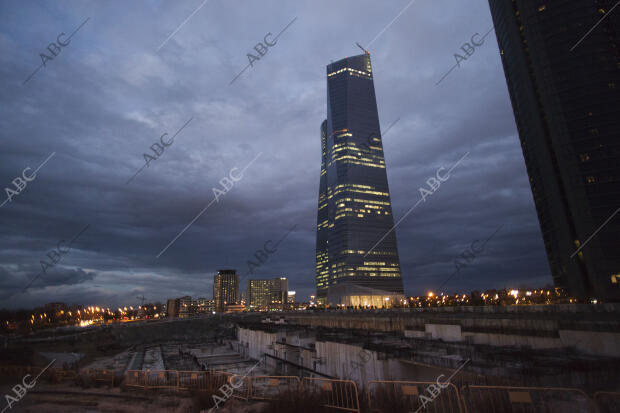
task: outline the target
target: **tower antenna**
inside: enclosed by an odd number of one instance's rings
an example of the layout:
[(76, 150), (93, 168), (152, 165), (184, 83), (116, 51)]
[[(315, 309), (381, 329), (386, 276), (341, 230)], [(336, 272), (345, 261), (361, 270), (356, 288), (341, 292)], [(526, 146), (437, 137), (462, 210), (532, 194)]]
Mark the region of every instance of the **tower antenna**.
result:
[(356, 45), (365, 53), (369, 55), (371, 54), (365, 49), (357, 42), (356, 41)]

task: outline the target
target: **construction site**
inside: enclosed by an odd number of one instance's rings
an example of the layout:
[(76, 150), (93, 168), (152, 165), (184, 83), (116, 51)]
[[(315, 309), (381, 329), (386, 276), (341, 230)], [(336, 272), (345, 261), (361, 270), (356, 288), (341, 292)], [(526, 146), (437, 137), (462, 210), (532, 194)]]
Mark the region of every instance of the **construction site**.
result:
[(23, 412), (199, 412), (203, 411), (238, 412), (411, 412), (415, 411), (448, 412), (613, 412), (620, 411), (620, 305), (594, 305), (503, 307), (460, 307), (374, 311), (329, 311), (262, 314), (252, 313), (93, 326), (74, 333), (46, 332), (6, 338), (0, 358), (1, 383), (6, 409)]

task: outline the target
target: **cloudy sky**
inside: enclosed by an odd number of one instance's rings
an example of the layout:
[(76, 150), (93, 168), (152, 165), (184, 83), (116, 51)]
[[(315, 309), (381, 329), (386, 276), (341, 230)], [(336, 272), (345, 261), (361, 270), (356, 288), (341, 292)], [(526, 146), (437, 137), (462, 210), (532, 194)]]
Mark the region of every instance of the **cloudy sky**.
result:
[[(393, 126), (383, 139), (395, 220), (401, 218), (420, 198), (419, 190), (440, 166), (449, 167), (469, 153), (437, 191), (416, 207), (396, 228), (406, 293), (411, 295), (437, 289), (455, 270), (454, 260), (476, 239), (485, 239), (499, 229), (480, 255), (442, 287), (443, 292), (466, 292), (477, 289), (546, 285), (551, 281), (494, 33), (439, 84), (435, 85), (455, 63), (454, 53), (477, 32), (482, 36), (493, 27), (487, 0), (393, 0), (386, 2), (345, 0), (265, 1), (184, 0), (180, 1), (1, 1), (0, 5), (0, 182), (2, 186), (0, 217), (0, 307), (27, 307), (54, 301), (104, 305), (136, 303), (143, 293), (148, 301), (186, 295), (211, 297), (213, 275), (219, 268), (236, 268), (242, 276), (248, 271), (248, 262), (267, 240), (277, 241), (293, 229), (253, 277), (286, 276), (303, 301), (314, 291), (315, 230), (320, 164), (320, 125), (326, 114), (326, 63), (360, 53), (356, 41), (371, 51), (381, 127)], [(247, 53), (270, 32), (272, 38), (292, 22), (269, 51), (230, 83), (248, 64)], [(217, 182), (231, 173), (242, 177), (227, 191)], [(161, 140), (168, 142), (184, 126), (168, 147), (158, 157), (150, 147)], [(11, 183), (22, 174), (30, 179), (22, 189)], [(213, 187), (223, 191), (215, 202)]]

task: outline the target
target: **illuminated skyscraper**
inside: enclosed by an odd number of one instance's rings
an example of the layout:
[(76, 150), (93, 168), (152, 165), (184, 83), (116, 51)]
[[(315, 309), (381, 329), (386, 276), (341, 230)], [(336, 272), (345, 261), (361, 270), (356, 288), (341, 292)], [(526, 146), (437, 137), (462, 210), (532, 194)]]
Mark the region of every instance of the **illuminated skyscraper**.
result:
[(214, 276), (213, 289), (213, 295), (215, 303), (216, 312), (221, 312), (225, 311), (227, 305), (233, 305), (239, 303), (239, 277), (236, 273), (236, 270), (219, 270), (217, 274)]
[(608, 0), (582, 1), (567, 0), (540, 2), (521, 0), (489, 0), (508, 88), (538, 217), (551, 271), (556, 286), (567, 288), (570, 294), (584, 298), (595, 298), (620, 301), (620, 150), (620, 129), (619, 104), (620, 75), (619, 44), (620, 10), (610, 11), (615, 1)]
[(394, 226), (378, 116), (371, 63), (369, 54), (362, 54), (335, 62), (327, 66), (327, 119), (321, 124), (321, 139), (322, 159), (317, 220), (316, 271), (317, 300), (325, 304), (328, 300), (328, 288), (338, 290), (339, 295), (347, 294), (347, 288), (361, 287), (371, 295), (402, 294), (403, 288), (395, 232), (391, 232), (381, 239)]

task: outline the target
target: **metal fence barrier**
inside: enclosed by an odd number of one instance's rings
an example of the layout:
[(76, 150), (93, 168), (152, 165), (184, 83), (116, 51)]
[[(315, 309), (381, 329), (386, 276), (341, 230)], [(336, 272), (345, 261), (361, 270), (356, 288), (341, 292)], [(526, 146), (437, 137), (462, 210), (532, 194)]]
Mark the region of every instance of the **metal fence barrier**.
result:
[(50, 374), (58, 381), (74, 379), (78, 376), (78, 374), (76, 370), (67, 370), (60, 368), (54, 368), (50, 369), (47, 370), (50, 370)]
[[(28, 374), (32, 376), (36, 376), (43, 371), (41, 367), (9, 365), (0, 366), (0, 377), (10, 377), (21, 378)], [(47, 369), (44, 375), (39, 378), (40, 381), (46, 379), (54, 381), (60, 381), (75, 378), (77, 374), (76, 370), (57, 368), (52, 367)]]
[(620, 411), (620, 393), (616, 392), (611, 392), (602, 391), (594, 393), (593, 400), (597, 410), (597, 413), (615, 413)]
[(249, 379), (249, 391), (248, 398), (254, 400), (278, 400), (284, 392), (291, 391), (299, 391), (300, 379), (296, 376), (251, 376)]
[(307, 377), (302, 379), (301, 388), (318, 396), (322, 406), (341, 410), (357, 412), (360, 413), (360, 408), (357, 385), (354, 381), (348, 380), (340, 380), (320, 378), (309, 378)]
[(26, 374), (30, 374), (32, 373), (26, 372), (27, 366), (5, 365), (4, 366), (0, 366), (0, 375), (3, 377), (20, 377)]
[(214, 391), (227, 382), (228, 378), (233, 374), (214, 370), (210, 370), (208, 371), (179, 371), (179, 381), (178, 390), (189, 390), (210, 391)]
[(205, 371), (178, 371), (178, 384), (177, 389), (182, 390), (207, 390), (208, 376), (207, 378), (208, 373)]
[(115, 373), (114, 370), (102, 369), (86, 369), (81, 372), (81, 375), (94, 381), (95, 382), (102, 382), (114, 386), (114, 377)]
[[(383, 411), (387, 408), (394, 412), (399, 412), (403, 411), (412, 412), (418, 410), (433, 413), (464, 413), (461, 403), (458, 389), (453, 384), (448, 383), (445, 388), (439, 388), (438, 393), (434, 398), (431, 393), (426, 390), (429, 385), (436, 385), (436, 382), (416, 381), (369, 381), (367, 385), (368, 406), (373, 411)], [(426, 396), (427, 400), (420, 399), (421, 394)], [(377, 408), (381, 405), (381, 409)]]
[(229, 377), (228, 383), (233, 389), (233, 397), (239, 399), (245, 400), (249, 400), (250, 394), (250, 389), (251, 385), (250, 378), (246, 376), (237, 375), (233, 375)]
[(232, 374), (225, 372), (212, 370), (208, 371), (187, 371), (165, 370), (158, 371), (140, 370), (128, 370), (125, 375), (124, 380), (124, 385), (128, 387), (134, 387), (146, 389), (173, 389), (178, 390), (216, 391), (222, 385), (227, 383), (228, 379)]
[(213, 370), (209, 370), (207, 390), (217, 390), (223, 385), (228, 383), (233, 374), (228, 372)]
[(172, 370), (163, 370), (153, 371), (148, 370), (144, 371), (146, 388), (153, 389), (177, 389), (179, 382), (179, 376), (178, 371)]
[(577, 413), (590, 413), (594, 411), (591, 401), (585, 393), (579, 389), (563, 388), (522, 387), (469, 385), (462, 388), (462, 393), (467, 412), (474, 413), (480, 412), (497, 413), (509, 412), (546, 413), (562, 413), (566, 412)]
[[(423, 411), (433, 413), (475, 413), (479, 412), (498, 413), (508, 412), (547, 413), (565, 412), (578, 413), (605, 413), (620, 412), (620, 392), (597, 391), (591, 400), (581, 389), (563, 388), (497, 386), (468, 385), (462, 387), (460, 392), (451, 382), (434, 397), (427, 390), (427, 386), (437, 383), (413, 381), (370, 381), (367, 385), (368, 404), (371, 411), (378, 411), (378, 406), (391, 412), (415, 411), (424, 405)], [(357, 385), (354, 381), (306, 377), (301, 380), (295, 376), (242, 376), (222, 371), (128, 370), (124, 377), (124, 386), (146, 389), (166, 389), (208, 391), (215, 392), (224, 384), (235, 384), (234, 397), (245, 400), (278, 400), (285, 391), (301, 390), (311, 394), (324, 407), (361, 413)], [(5, 377), (35, 375), (42, 371), (40, 367), (5, 365), (0, 367), (0, 375)], [(115, 385), (115, 371), (106, 369), (86, 369), (78, 373), (95, 381)], [(76, 378), (76, 371), (54, 368), (49, 371), (51, 379), (62, 380)], [(421, 399), (422, 394), (431, 399)]]
[(125, 374), (123, 385), (125, 386), (132, 387), (136, 387), (145, 388), (146, 384), (145, 372), (141, 370), (128, 370)]

